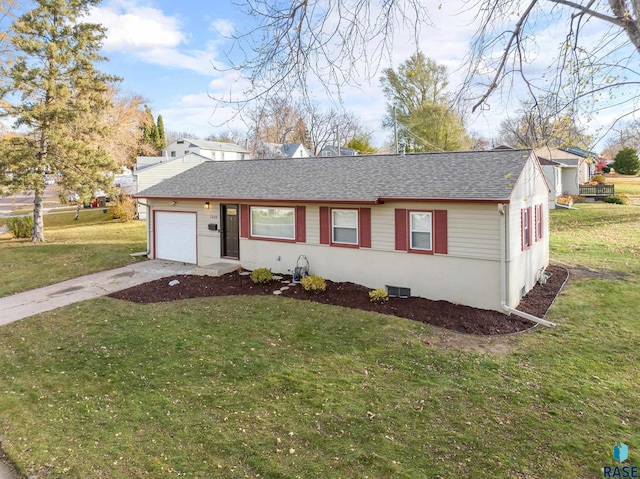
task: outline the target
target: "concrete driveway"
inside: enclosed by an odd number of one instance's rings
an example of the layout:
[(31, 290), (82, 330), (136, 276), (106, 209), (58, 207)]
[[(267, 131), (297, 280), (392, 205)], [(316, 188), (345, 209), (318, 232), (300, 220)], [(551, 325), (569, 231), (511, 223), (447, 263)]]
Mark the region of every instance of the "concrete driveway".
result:
[(150, 260), (132, 264), (124, 267), (83, 276), (45, 287), (0, 298), (0, 325), (4, 325), (30, 316), (89, 299), (95, 298), (147, 282), (176, 275), (189, 274), (217, 276), (238, 269), (239, 265), (231, 263), (217, 263), (204, 267), (194, 265), (161, 260)]

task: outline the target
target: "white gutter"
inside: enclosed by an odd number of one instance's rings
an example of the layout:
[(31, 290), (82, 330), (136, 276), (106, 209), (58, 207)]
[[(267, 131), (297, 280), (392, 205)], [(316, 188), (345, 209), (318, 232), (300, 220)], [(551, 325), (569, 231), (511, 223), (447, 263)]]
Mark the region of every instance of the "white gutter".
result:
[(504, 303), (501, 303), (501, 307), (507, 312), (531, 321), (535, 322), (544, 326), (550, 327), (554, 327), (557, 325), (554, 323), (543, 319), (521, 311), (515, 309), (508, 306)]
[(145, 206), (146, 210), (146, 214), (147, 236), (147, 248), (145, 252), (137, 252), (129, 255), (135, 257), (142, 256), (148, 256), (150, 253), (150, 224), (149, 220), (150, 208), (148, 203), (143, 203), (137, 200), (136, 201), (137, 205)]
[(513, 314), (541, 325), (549, 327), (556, 327), (555, 323), (543, 319), (521, 311), (520, 311), (507, 305), (507, 277), (506, 256), (507, 244), (506, 217), (505, 204), (498, 204), (498, 210), (500, 214), (501, 244), (500, 275), (501, 273), (501, 307), (508, 315)]
[(568, 205), (562, 204), (555, 202), (555, 206), (573, 210), (578, 210), (578, 209)]

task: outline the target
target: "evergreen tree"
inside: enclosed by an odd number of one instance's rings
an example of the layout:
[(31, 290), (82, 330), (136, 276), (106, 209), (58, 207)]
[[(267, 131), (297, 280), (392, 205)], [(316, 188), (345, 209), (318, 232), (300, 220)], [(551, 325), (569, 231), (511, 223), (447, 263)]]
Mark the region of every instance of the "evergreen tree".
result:
[(158, 115), (157, 120), (156, 129), (157, 127), (158, 137), (158, 144), (157, 142), (158, 149), (162, 149), (162, 148), (166, 147), (166, 138), (164, 126), (163, 119), (161, 115)]
[(143, 141), (146, 145), (141, 146), (141, 154), (143, 154), (142, 150), (148, 151), (149, 147), (153, 150), (154, 154), (159, 154), (159, 151), (166, 146), (166, 138), (163, 121), (161, 116), (158, 116), (157, 124), (149, 106), (145, 104), (145, 120), (143, 123)]
[(638, 158), (637, 152), (632, 148), (626, 147), (619, 151), (616, 156), (613, 167), (617, 173), (627, 175), (637, 175), (640, 170), (640, 161)]
[(21, 16), (12, 26), (11, 44), (16, 53), (15, 62), (0, 66), (2, 107), (2, 115), (15, 119), (15, 126), (28, 130), (28, 134), (12, 142), (13, 149), (3, 145), (4, 154), (0, 166), (3, 183), (13, 190), (29, 190), (34, 192), (33, 227), (31, 241), (45, 241), (42, 205), (44, 190), (44, 173), (54, 172), (59, 174), (64, 187), (85, 197), (93, 195), (96, 189), (108, 190), (112, 182), (109, 173), (117, 171), (117, 165), (101, 146), (108, 131), (98, 126), (101, 113), (108, 105), (108, 86), (118, 79), (98, 71), (95, 64), (106, 59), (99, 54), (105, 30), (102, 26), (79, 21), (100, 0), (37, 0), (35, 8)]

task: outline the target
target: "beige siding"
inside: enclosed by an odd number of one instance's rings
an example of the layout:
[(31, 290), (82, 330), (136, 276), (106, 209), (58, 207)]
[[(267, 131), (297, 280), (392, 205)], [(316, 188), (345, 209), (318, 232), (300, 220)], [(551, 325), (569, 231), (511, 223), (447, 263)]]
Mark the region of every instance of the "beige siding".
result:
[(310, 244), (319, 244), (319, 237), (320, 233), (319, 222), (319, 206), (315, 205), (307, 205), (305, 215), (306, 213), (306, 242)]
[(194, 156), (187, 156), (187, 157), (165, 162), (149, 168), (138, 173), (137, 176), (137, 185), (138, 191), (142, 191), (145, 189), (155, 185), (166, 179), (170, 178), (191, 168), (199, 164), (203, 161), (202, 158)]
[(372, 249), (376, 250), (391, 251), (395, 250), (395, 207), (386, 204), (372, 208), (371, 223), (371, 233)]
[(496, 204), (477, 205), (467, 204), (423, 203), (412, 202), (414, 203), (390, 203), (372, 207), (372, 249), (390, 251), (395, 250), (395, 209), (400, 208), (418, 210), (430, 210), (443, 209), (448, 211), (448, 255), (461, 257), (498, 260), (500, 256), (499, 242), (500, 226), (500, 220)]
[(450, 210), (449, 215), (449, 223), (448, 227), (449, 239), (449, 254), (462, 257), (496, 260), (500, 260), (500, 217), (496, 205), (474, 211), (464, 210)]
[[(391, 285), (411, 288), (413, 295), (489, 309), (500, 309), (499, 262), (495, 258), (499, 243), (496, 232), (499, 221), (496, 205), (431, 204), (419, 203), (391, 203), (382, 205), (371, 205), (372, 219), (372, 248), (352, 249), (319, 244), (319, 210), (321, 205), (306, 204), (306, 244), (240, 239), (240, 264), (249, 269), (267, 267), (278, 273), (291, 273), (299, 255), (306, 255), (310, 260), (311, 272), (336, 281), (351, 281), (373, 288)], [(448, 209), (449, 255), (431, 255), (411, 254), (395, 250), (395, 207), (419, 210)], [(220, 223), (220, 204), (212, 201), (210, 210), (204, 209), (204, 201), (178, 201), (173, 207), (169, 201), (154, 201), (154, 207), (160, 210), (197, 212), (198, 265), (204, 266), (220, 261), (220, 232), (208, 230), (208, 223)], [(362, 205), (343, 205), (356, 208)], [(498, 244), (491, 246), (492, 241)]]

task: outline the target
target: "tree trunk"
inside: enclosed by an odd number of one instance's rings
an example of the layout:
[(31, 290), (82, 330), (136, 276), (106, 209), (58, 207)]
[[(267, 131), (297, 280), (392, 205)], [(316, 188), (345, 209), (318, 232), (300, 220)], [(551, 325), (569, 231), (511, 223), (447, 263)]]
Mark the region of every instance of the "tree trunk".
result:
[(43, 219), (43, 190), (37, 188), (34, 192), (33, 226), (32, 233), (31, 242), (45, 242), (44, 228)]

